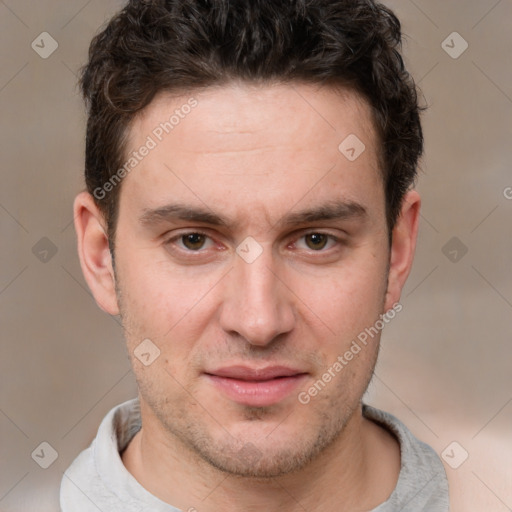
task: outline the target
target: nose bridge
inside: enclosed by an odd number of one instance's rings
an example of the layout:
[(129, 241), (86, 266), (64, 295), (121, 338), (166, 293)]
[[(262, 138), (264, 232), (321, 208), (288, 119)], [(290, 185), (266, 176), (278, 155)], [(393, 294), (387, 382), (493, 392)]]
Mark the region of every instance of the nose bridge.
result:
[(223, 327), (226, 331), (236, 332), (253, 345), (264, 345), (270, 343), (277, 336), (292, 329), (294, 320), (293, 306), (286, 288), (280, 281), (271, 248), (251, 246), (250, 241), (248, 246), (241, 245), (238, 249), (233, 269), (229, 276), (230, 284), (223, 305), (222, 319)]
[(254, 309), (268, 306), (269, 311), (276, 302), (276, 290), (277, 278), (275, 272), (271, 271), (273, 264), (269, 248), (254, 261), (250, 263), (239, 257), (237, 264), (238, 270), (238, 286), (245, 289), (241, 294), (242, 299), (246, 305)]

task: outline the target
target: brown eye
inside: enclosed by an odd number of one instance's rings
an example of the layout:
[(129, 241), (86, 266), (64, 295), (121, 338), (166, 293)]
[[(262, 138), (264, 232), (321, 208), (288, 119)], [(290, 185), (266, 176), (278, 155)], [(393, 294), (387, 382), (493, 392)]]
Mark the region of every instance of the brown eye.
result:
[(182, 244), (188, 249), (194, 251), (201, 249), (204, 245), (207, 238), (206, 235), (199, 233), (189, 233), (181, 237)]
[(315, 250), (321, 250), (326, 246), (330, 236), (320, 233), (311, 233), (305, 236), (306, 244), (310, 249)]

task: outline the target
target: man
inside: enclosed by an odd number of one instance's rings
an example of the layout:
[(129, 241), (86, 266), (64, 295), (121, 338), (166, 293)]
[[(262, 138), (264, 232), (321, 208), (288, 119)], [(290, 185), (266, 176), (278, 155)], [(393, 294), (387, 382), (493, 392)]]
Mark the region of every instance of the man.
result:
[(412, 265), (421, 199), (412, 188), (423, 143), (415, 86), (400, 58), (400, 23), (389, 9), (370, 0), (238, 0), (132, 0), (93, 41), (80, 84), (89, 108), (85, 170), (87, 190), (76, 197), (74, 208), (79, 254), (84, 275), (99, 306), (110, 315), (120, 314), (140, 396), (113, 409), (102, 422), (96, 438), (64, 474), (61, 489), (62, 511), (73, 511), (327, 511), (448, 511), (448, 489), (443, 467), (434, 450), (417, 440), (397, 418), (361, 403), (377, 359), (381, 329), (401, 310), (400, 293)]

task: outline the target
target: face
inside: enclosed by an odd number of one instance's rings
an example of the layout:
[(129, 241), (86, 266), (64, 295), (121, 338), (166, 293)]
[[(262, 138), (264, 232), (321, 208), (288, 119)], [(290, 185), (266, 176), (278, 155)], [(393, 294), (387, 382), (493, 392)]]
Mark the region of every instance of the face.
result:
[[(351, 360), (343, 357), (359, 334), (371, 327), (394, 301), (386, 292), (390, 255), (386, 225), (384, 188), (377, 162), (377, 144), (367, 104), (355, 94), (303, 85), (254, 87), (235, 84), (177, 98), (160, 95), (131, 126), (128, 154), (148, 144), (148, 135), (156, 144), (124, 179), (120, 196), (115, 261), (118, 305), (126, 332), (128, 349), (139, 386), (145, 420), (216, 468), (235, 474), (265, 477), (280, 475), (302, 467), (337, 439), (351, 420), (372, 375), (378, 349), (379, 335), (369, 340)], [(338, 147), (352, 133), (364, 143), (365, 149), (357, 159), (349, 159)], [(159, 356), (147, 367), (135, 355), (144, 339), (152, 340), (145, 351)], [(168, 133), (161, 127), (177, 109), (180, 113)], [(331, 380), (321, 377), (330, 370)]]

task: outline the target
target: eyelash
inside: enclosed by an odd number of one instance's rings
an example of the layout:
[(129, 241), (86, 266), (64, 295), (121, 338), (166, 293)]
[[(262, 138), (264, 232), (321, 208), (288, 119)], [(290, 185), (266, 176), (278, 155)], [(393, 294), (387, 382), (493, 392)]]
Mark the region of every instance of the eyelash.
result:
[[(201, 235), (213, 241), (214, 241), (212, 237), (203, 231), (197, 230), (184, 232), (174, 236), (166, 241), (164, 245), (170, 245), (188, 235), (194, 234)], [(313, 234), (322, 235), (328, 237), (328, 240), (333, 242), (338, 246), (342, 243), (341, 239), (329, 233), (321, 231), (316, 231), (314, 230), (303, 233), (297, 240), (299, 240), (303, 238)], [(180, 247), (178, 250), (185, 253), (190, 254), (200, 254), (206, 251), (202, 248), (195, 251), (185, 248)], [(309, 251), (312, 253), (318, 253), (318, 254), (331, 252), (332, 247), (328, 249), (320, 249), (316, 251), (312, 249)]]
[[(213, 239), (206, 233), (202, 231), (196, 230), (192, 231), (183, 232), (178, 235), (173, 236), (171, 239), (167, 240), (166, 245), (171, 244), (176, 241), (179, 240), (188, 235), (195, 234), (201, 235), (213, 241)], [(195, 251), (188, 249), (184, 248), (180, 248), (180, 250), (191, 254), (204, 252), (204, 249), (202, 249)]]

